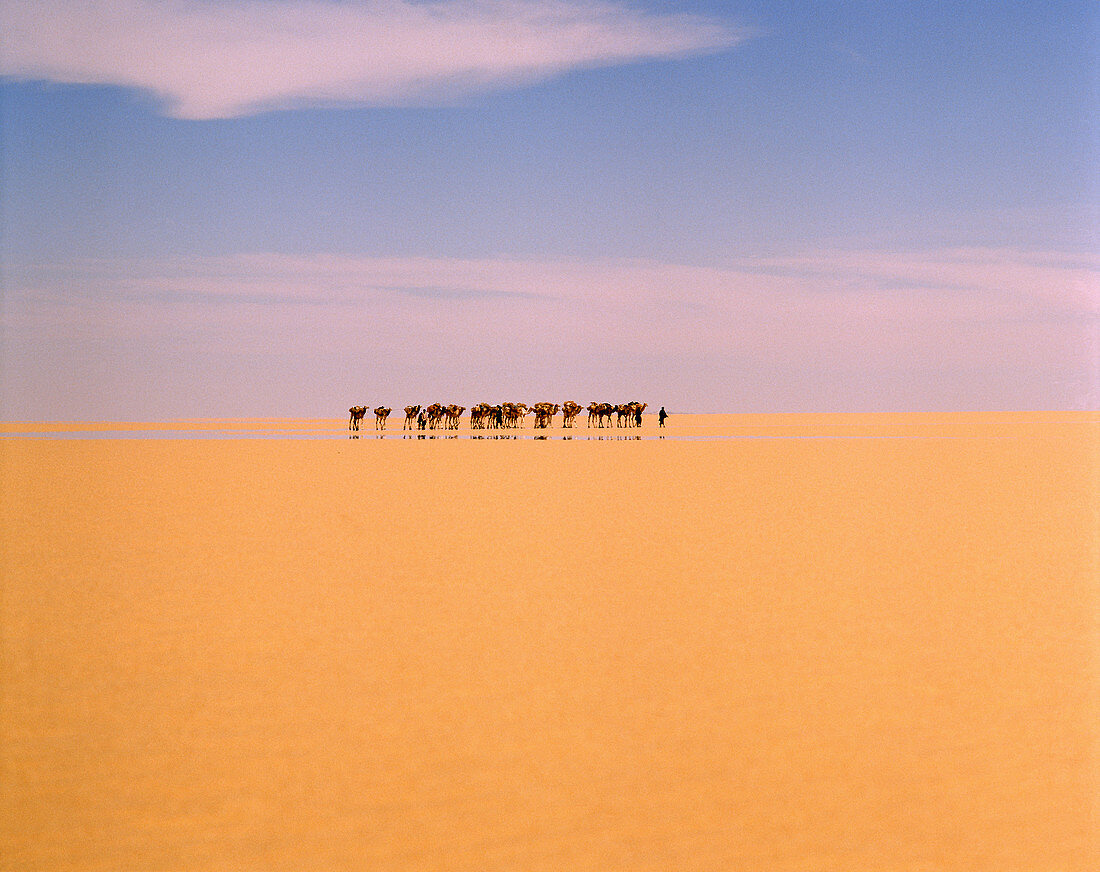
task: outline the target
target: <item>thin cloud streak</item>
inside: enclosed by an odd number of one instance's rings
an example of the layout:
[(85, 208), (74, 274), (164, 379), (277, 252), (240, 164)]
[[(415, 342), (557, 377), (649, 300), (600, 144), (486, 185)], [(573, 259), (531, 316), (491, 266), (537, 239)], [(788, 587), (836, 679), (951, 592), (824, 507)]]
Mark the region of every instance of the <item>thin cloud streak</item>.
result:
[(613, 0), (439, 0), (423, 3), (395, 0), (343, 3), (320, 0), (201, 0), (192, 3), (175, 0), (7, 0), (0, 9), (6, 47), (0, 55), (0, 74), (65, 83), (114, 84), (149, 91), (163, 101), (166, 114), (185, 119), (216, 119), (308, 105), (386, 105), (437, 100), (473, 90), (506, 88), (546, 79), (567, 71), (722, 51), (753, 35), (732, 23), (699, 15), (650, 13)]
[(10, 272), (10, 291), (72, 298), (86, 295), (170, 304), (189, 300), (246, 304), (368, 305), (379, 311), (429, 303), (492, 303), (514, 309), (565, 302), (579, 310), (614, 312), (640, 306), (669, 309), (672, 324), (683, 323), (696, 330), (698, 317), (740, 316), (752, 311), (763, 318), (794, 310), (819, 312), (826, 321), (839, 312), (873, 312), (911, 321), (947, 318), (985, 320), (1028, 318), (1042, 314), (1087, 320), (1100, 316), (1100, 257), (1078, 253), (997, 248), (947, 248), (927, 250), (821, 250), (787, 257), (738, 259), (721, 266), (695, 266), (644, 260), (555, 260), (367, 257), (324, 254), (302, 256), (252, 252), (235, 256), (113, 261), (96, 260)]
[(121, 260), (91, 259), (64, 264), (46, 264), (16, 272), (16, 285), (44, 284), (68, 291), (108, 286), (134, 293), (220, 295), (325, 301), (391, 292), (419, 292), (438, 295), (621, 300), (656, 299), (718, 303), (742, 296), (905, 291), (984, 292), (989, 300), (1031, 298), (1100, 314), (1100, 255), (1046, 250), (959, 247), (922, 250), (852, 249), (816, 250), (784, 257), (739, 258), (720, 266), (696, 266), (641, 259), (553, 260), (498, 258), (373, 257), (329, 254), (293, 255), (260, 252), (223, 256)]
[[(658, 390), (674, 407), (704, 410), (897, 410), (969, 408), (1093, 408), (1100, 400), (1100, 258), (1056, 251), (954, 248), (923, 251), (835, 250), (703, 267), (647, 261), (545, 261), (506, 259), (377, 258), (329, 255), (244, 254), (233, 257), (134, 261), (99, 261), (43, 267), (12, 276), (4, 306), (5, 417), (54, 417), (71, 371), (102, 373), (106, 384), (145, 385), (144, 395), (196, 415), (236, 415), (236, 384), (248, 384), (250, 403), (266, 395), (288, 415), (336, 405), (366, 377), (394, 397), (509, 390), (576, 393), (589, 399), (622, 390), (638, 396)], [(84, 416), (149, 417), (137, 386), (130, 405), (96, 410), (113, 399), (84, 392), (66, 401), (85, 404)], [(122, 348), (142, 361), (137, 371), (123, 362)], [(297, 401), (282, 384), (303, 385)]]

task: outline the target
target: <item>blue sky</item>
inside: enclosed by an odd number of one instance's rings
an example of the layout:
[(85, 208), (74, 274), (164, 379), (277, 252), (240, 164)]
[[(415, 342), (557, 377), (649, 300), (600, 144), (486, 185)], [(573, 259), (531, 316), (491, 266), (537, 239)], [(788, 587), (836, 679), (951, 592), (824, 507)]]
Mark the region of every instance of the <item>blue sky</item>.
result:
[(923, 3), (401, 2), (69, 2), (12, 0), (3, 7), (2, 98), (4, 294), (2, 412), (5, 419), (335, 415), (354, 403), (641, 399), (683, 411), (779, 411), (1098, 407), (1098, 15), (1094, 3)]

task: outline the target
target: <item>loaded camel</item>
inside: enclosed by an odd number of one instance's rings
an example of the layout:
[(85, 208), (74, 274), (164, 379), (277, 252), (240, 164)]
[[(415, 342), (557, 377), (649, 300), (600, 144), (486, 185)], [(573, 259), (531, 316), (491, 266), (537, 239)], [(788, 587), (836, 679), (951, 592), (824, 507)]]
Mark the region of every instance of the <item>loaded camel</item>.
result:
[(536, 403), (531, 407), (535, 413), (535, 419), (534, 428), (537, 429), (549, 428), (553, 417), (557, 414), (560, 409), (560, 405), (543, 402), (541, 403)]
[(572, 401), (567, 401), (562, 404), (563, 420), (562, 428), (572, 428), (576, 418), (582, 409), (580, 405)]
[(445, 423), (445, 429), (451, 429), (458, 430), (460, 418), (466, 407), (451, 404), (444, 409)]

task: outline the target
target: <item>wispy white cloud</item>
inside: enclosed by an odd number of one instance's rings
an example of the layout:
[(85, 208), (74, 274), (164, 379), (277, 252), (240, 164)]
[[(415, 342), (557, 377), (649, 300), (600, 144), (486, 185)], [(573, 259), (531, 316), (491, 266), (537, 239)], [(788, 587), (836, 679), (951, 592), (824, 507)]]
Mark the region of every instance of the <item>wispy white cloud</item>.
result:
[(222, 256), (134, 259), (93, 259), (17, 270), (29, 282), (34, 275), (56, 287), (107, 286), (131, 295), (154, 294), (164, 302), (174, 295), (326, 301), (355, 300), (407, 292), (449, 291), (453, 295), (619, 301), (656, 300), (705, 302), (715, 306), (747, 295), (775, 301), (783, 293), (831, 299), (846, 294), (895, 293), (917, 303), (940, 291), (956, 298), (975, 293), (985, 302), (1044, 303), (1096, 314), (1100, 309), (1100, 256), (1091, 253), (999, 247), (945, 247), (926, 249), (817, 249), (787, 256), (740, 258), (718, 265), (689, 265), (642, 259), (573, 259), (378, 257), (323, 253), (300, 255), (261, 252)]
[(161, 99), (168, 114), (189, 119), (222, 118), (302, 105), (391, 104), (430, 99), (470, 90), (507, 87), (548, 78), (567, 70), (686, 56), (729, 48), (752, 34), (728, 22), (697, 15), (651, 13), (615, 0), (372, 0), (349, 2), (318, 0), (5, 0), (0, 9), (5, 48), (0, 54), (0, 73), (14, 77), (69, 83), (115, 84), (147, 90)]
[(400, 258), (318, 254), (245, 253), (232, 256), (136, 260), (100, 260), (9, 270), (8, 283), (12, 299), (50, 300), (69, 307), (83, 300), (162, 307), (198, 305), (351, 307), (432, 327), (433, 321), (476, 324), (492, 311), (488, 324), (505, 334), (549, 313), (567, 320), (573, 333), (593, 333), (611, 344), (659, 325), (663, 342), (691, 346), (708, 341), (717, 348), (731, 331), (753, 345), (797, 335), (800, 347), (809, 341), (827, 341), (829, 326), (878, 322), (911, 331), (921, 325), (1064, 320), (1086, 322), (1100, 318), (1100, 258), (1091, 254), (1006, 248), (941, 248), (924, 250), (820, 250), (784, 257), (736, 259), (719, 266), (687, 265), (648, 260), (538, 260), (514, 258)]
[(1100, 258), (1073, 252), (945, 248), (924, 250), (838, 249), (704, 266), (647, 261), (406, 258), (258, 253), (219, 257), (76, 262), (8, 271), (3, 305), (3, 415), (23, 418), (176, 415), (228, 415), (277, 408), (288, 414), (346, 408), (345, 396), (367, 389), (397, 401), (406, 396), (492, 397), (573, 394), (585, 398), (662, 394), (674, 407), (718, 410), (1095, 408), (1100, 396)]

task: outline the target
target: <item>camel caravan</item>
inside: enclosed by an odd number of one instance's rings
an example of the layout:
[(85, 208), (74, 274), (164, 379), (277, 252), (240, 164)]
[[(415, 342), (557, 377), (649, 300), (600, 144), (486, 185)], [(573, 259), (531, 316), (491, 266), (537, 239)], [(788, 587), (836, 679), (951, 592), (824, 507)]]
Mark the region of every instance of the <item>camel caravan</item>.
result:
[[(562, 428), (571, 429), (581, 411), (588, 411), (587, 426), (599, 428), (610, 427), (641, 427), (642, 415), (648, 404), (636, 402), (618, 405), (603, 403), (592, 403), (585, 408), (572, 401), (559, 404), (540, 402), (529, 406), (523, 403), (504, 403), (497, 405), (479, 403), (470, 409), (469, 424), (472, 430), (523, 428), (527, 415), (533, 416), (533, 429), (548, 429), (557, 415), (562, 414)], [(436, 404), (423, 407), (419, 405), (405, 407), (404, 430), (457, 430), (465, 406)], [(367, 406), (354, 406), (350, 408), (349, 430), (358, 431), (367, 411)], [(376, 430), (384, 430), (391, 408), (379, 407), (375, 410)]]

